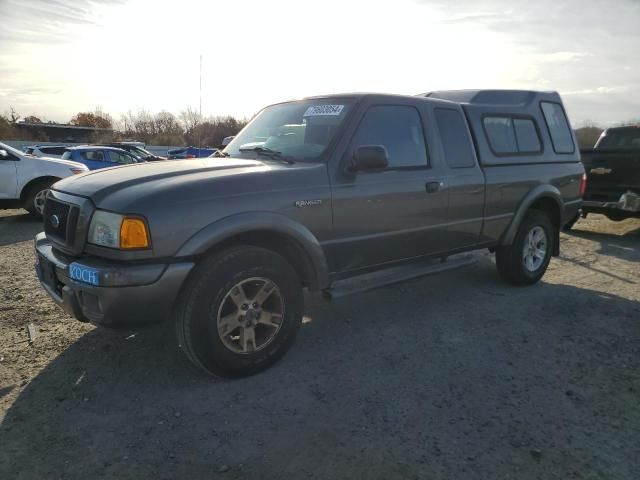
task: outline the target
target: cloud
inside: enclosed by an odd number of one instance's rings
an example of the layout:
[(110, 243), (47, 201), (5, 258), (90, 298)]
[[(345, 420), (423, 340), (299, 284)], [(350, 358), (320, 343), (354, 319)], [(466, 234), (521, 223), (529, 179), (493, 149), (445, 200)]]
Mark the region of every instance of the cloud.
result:
[(54, 95), (61, 92), (61, 88), (46, 88), (48, 87), (40, 88), (35, 87), (29, 88), (12, 88), (0, 87), (0, 96), (6, 97), (10, 97), (21, 101), (29, 97), (35, 97), (43, 95)]
[[(454, 3), (446, 0), (415, 0), (420, 4), (436, 8), (442, 15), (441, 23), (445, 25), (460, 25), (472, 31), (485, 31), (495, 35), (501, 44), (518, 52), (512, 59), (512, 77), (505, 80), (511, 88), (554, 89), (562, 93), (573, 112), (579, 112), (573, 118), (586, 117), (603, 123), (620, 121), (638, 116), (635, 98), (640, 98), (640, 70), (630, 65), (637, 57), (637, 52), (640, 47), (640, 30), (637, 25), (640, 14), (640, 0), (619, 0), (605, 7), (580, 0), (538, 0), (534, 2), (527, 0), (458, 0)], [(497, 50), (486, 55), (502, 55)]]
[(12, 44), (44, 44), (54, 41), (60, 42), (69, 41), (75, 36), (76, 30), (79, 26), (96, 25), (100, 24), (100, 18), (96, 14), (96, 5), (105, 8), (125, 4), (126, 0), (101, 0), (99, 4), (90, 0), (1, 0), (0, 5), (0, 16), (3, 20), (3, 25), (0, 31), (0, 43), (5, 46)]
[[(426, 90), (454, 88), (518, 88), (556, 90), (563, 94), (573, 120), (588, 118), (604, 123), (638, 116), (636, 98), (640, 98), (640, 69), (635, 67), (640, 38), (640, 0), (617, 0), (614, 8), (603, 8), (577, 0), (378, 0), (326, 0), (313, 16), (313, 25), (332, 25), (331, 33), (310, 36), (308, 4), (293, 0), (240, 0), (228, 1), (182, 0), (179, 5), (151, 0), (0, 0), (0, 79), (0, 111), (10, 105), (59, 118), (99, 104), (116, 114), (135, 108), (176, 110), (199, 102), (198, 63), (200, 52), (205, 55), (203, 108), (209, 112), (248, 115), (269, 102), (319, 93), (368, 90), (410, 94)], [(191, 25), (195, 17), (213, 19), (210, 28), (195, 28), (187, 35), (175, 25)], [(256, 76), (250, 65), (264, 66)], [(366, 9), (368, 22), (362, 22), (362, 10)]]
[(591, 55), (589, 52), (584, 52), (558, 51), (560, 52), (555, 52), (540, 54), (537, 59), (544, 62), (556, 63), (557, 62), (572, 62), (580, 60)]
[(487, 12), (485, 13), (477, 13), (466, 15), (453, 16), (445, 18), (441, 23), (448, 24), (459, 24), (472, 23), (483, 22), (488, 23), (500, 21), (507, 19), (504, 14), (492, 12)]
[(563, 91), (561, 95), (591, 95), (604, 94), (619, 93), (624, 92), (629, 90), (629, 87), (625, 86), (601, 86), (599, 87), (579, 90), (569, 91)]

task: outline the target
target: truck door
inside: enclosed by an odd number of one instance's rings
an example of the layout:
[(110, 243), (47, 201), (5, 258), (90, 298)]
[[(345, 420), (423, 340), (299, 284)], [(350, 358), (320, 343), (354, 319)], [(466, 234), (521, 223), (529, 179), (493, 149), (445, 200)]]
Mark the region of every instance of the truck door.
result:
[(447, 246), (451, 249), (461, 249), (472, 246), (478, 243), (483, 223), (485, 190), (485, 180), (484, 175), (478, 164), (471, 138), (469, 129), (460, 107), (443, 107), (437, 106), (433, 110), (445, 164), (448, 170), (447, 181), (449, 188), (449, 197), (447, 239)]
[[(326, 244), (333, 272), (344, 272), (438, 252), (445, 249), (448, 195), (446, 182), (442, 171), (431, 164), (425, 140), (425, 123), (421, 113), (410, 101), (394, 100), (393, 104), (371, 104), (366, 106), (335, 175), (332, 186), (334, 226), (333, 239)], [(346, 165), (358, 147), (366, 145), (383, 145), (388, 153), (388, 167), (382, 171), (348, 172)]]
[(17, 196), (17, 164), (19, 160), (5, 150), (0, 145), (0, 150), (6, 154), (0, 154), (0, 199), (15, 199)]

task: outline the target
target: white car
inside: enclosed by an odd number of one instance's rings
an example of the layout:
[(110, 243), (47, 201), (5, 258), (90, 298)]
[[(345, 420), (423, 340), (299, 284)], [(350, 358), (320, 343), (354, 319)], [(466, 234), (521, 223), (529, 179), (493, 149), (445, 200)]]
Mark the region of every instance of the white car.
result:
[(51, 158), (40, 158), (27, 155), (20, 151), (0, 142), (0, 208), (24, 208), (38, 218), (42, 217), (46, 195), (52, 184), (63, 178), (76, 174), (84, 173), (89, 171), (85, 165), (75, 162)]
[(67, 149), (69, 147), (62, 145), (35, 145), (33, 146), (29, 146), (24, 149), (24, 153), (38, 157), (61, 158)]

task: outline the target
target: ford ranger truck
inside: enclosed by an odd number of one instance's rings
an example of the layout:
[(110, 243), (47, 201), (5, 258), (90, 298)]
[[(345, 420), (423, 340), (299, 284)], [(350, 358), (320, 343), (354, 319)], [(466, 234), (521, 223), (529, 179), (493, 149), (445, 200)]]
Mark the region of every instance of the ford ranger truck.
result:
[(107, 169), (56, 183), (46, 198), (43, 233), (36, 235), (37, 273), (46, 292), (78, 320), (108, 326), (174, 321), (180, 347), (197, 368), (216, 376), (233, 377), (251, 375), (268, 367), (289, 349), (302, 322), (304, 290), (337, 296), (459, 266), (458, 253), (482, 249), (495, 251), (498, 274), (507, 282), (520, 286), (536, 283), (544, 274), (551, 258), (559, 254), (559, 228), (578, 213), (584, 169), (559, 95), (553, 92), (469, 90), (410, 96), (351, 94), (314, 97), (267, 106), (215, 157), (175, 162), (154, 162)]

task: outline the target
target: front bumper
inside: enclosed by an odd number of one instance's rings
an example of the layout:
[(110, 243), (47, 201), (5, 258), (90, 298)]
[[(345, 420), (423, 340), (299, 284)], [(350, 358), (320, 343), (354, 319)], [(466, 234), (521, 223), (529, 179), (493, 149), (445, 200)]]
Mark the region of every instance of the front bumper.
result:
[[(94, 258), (71, 259), (54, 251), (52, 245), (43, 232), (34, 237), (37, 262), (35, 268), (41, 284), (54, 301), (70, 314), (81, 321), (110, 326), (131, 325), (161, 322), (169, 318), (179, 291), (194, 264), (190, 262), (163, 264), (133, 264), (121, 263)], [(77, 260), (85, 267), (97, 270), (100, 286), (96, 286), (74, 280), (70, 276), (70, 266)]]

